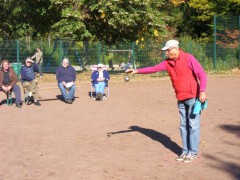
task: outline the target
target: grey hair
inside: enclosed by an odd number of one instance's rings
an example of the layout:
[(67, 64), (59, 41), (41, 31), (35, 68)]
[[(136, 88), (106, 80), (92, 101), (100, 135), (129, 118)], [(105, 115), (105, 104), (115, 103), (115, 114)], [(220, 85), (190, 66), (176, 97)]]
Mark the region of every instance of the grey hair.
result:
[(64, 58), (63, 61), (67, 61), (65, 62), (69, 63), (69, 59), (68, 58)]

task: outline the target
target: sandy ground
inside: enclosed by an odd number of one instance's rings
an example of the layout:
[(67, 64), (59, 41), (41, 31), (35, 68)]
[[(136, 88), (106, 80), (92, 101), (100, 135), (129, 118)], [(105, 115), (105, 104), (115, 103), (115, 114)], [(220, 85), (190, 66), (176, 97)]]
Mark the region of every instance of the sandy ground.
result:
[[(24, 105), (20, 110), (14, 106), (7, 106), (3, 100), (0, 109), (0, 180), (76, 180), (107, 180), (111, 179), (120, 180), (196, 179), (200, 180), (213, 179), (223, 180), (230, 179), (240, 179), (240, 112), (239, 108), (240, 96), (240, 75), (209, 75), (208, 80), (207, 94), (209, 103), (207, 109), (202, 112), (201, 123), (201, 137), (199, 158), (189, 164), (176, 162), (175, 158), (180, 154), (182, 145), (179, 130), (179, 117), (174, 92), (169, 77), (142, 79), (132, 79), (129, 83), (112, 79), (109, 83), (110, 89), (110, 98), (101, 102), (97, 102), (89, 98), (88, 94), (90, 89), (89, 82), (78, 80), (78, 87), (76, 93), (76, 100), (72, 105), (66, 104), (57, 98), (60, 92), (55, 83), (46, 83), (47, 76), (39, 84), (42, 107)], [(6, 97), (0, 92), (0, 101)]]

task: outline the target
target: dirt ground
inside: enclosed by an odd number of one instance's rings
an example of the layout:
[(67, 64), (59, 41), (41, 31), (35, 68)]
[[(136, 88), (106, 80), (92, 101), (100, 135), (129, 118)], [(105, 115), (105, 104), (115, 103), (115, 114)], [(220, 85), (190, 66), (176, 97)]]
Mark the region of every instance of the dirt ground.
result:
[[(76, 99), (72, 105), (66, 104), (56, 97), (61, 94), (55, 82), (48, 82), (48, 76), (44, 77), (39, 84), (42, 107), (24, 105), (20, 110), (14, 106), (7, 106), (3, 100), (0, 109), (0, 180), (103, 180), (141, 180), (176, 179), (180, 180), (193, 179), (201, 180), (212, 179), (224, 180), (229, 179), (240, 179), (240, 112), (239, 108), (240, 96), (240, 74), (233, 74), (229, 75), (209, 75), (207, 88), (208, 108), (202, 112), (201, 121), (201, 137), (199, 157), (193, 163), (185, 164), (174, 160), (180, 154), (182, 145), (179, 129), (179, 117), (174, 92), (169, 77), (132, 78), (128, 84), (119, 78), (113, 77), (109, 83), (110, 89), (110, 98), (101, 102), (97, 102), (89, 98), (90, 83), (78, 77)], [(0, 92), (0, 101), (6, 97)]]

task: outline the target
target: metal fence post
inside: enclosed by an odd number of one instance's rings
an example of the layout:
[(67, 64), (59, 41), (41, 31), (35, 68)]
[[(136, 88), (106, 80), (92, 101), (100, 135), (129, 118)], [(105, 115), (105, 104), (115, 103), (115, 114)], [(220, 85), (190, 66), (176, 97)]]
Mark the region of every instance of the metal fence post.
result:
[(98, 47), (97, 55), (98, 65), (100, 63), (101, 49), (101, 45), (99, 41), (98, 40), (98, 44), (97, 48)]
[(216, 45), (216, 27), (217, 29), (216, 24), (216, 18), (217, 18), (215, 14), (214, 16), (214, 45), (213, 43), (214, 47), (213, 62), (213, 69), (216, 69), (216, 61), (217, 53), (216, 50), (217, 52)]
[[(18, 65), (20, 62), (20, 49), (18, 48), (20, 48), (19, 44), (19, 40), (16, 40), (16, 44), (17, 56), (17, 68), (20, 68), (19, 67), (19, 65)], [(18, 72), (17, 74), (18, 80), (20, 77), (20, 70), (18, 69), (17, 72)]]
[(134, 69), (136, 69), (135, 58), (135, 42), (132, 42), (132, 64)]
[[(166, 58), (166, 54), (165, 51), (161, 51), (162, 61)], [(162, 42), (162, 47), (164, 47), (165, 43)]]
[(62, 40), (59, 41), (60, 49), (59, 48), (60, 51), (60, 55), (59, 64), (60, 66), (62, 59), (63, 61), (63, 49)]
[(192, 41), (190, 41), (189, 44), (189, 53), (192, 53)]
[(16, 44), (17, 56), (17, 63), (21, 62), (20, 61), (20, 57), (19, 52), (20, 52), (19, 47), (19, 40), (16, 40)]

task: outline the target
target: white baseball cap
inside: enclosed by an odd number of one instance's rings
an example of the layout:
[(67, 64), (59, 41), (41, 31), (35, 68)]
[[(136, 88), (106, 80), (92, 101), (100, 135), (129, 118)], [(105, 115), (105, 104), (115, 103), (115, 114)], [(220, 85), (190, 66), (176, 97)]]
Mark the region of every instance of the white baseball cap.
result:
[(97, 67), (97, 68), (101, 67), (102, 69), (104, 65), (102, 64), (98, 64)]
[(172, 48), (177, 47), (178, 49), (179, 45), (179, 42), (176, 40), (169, 40), (161, 50), (163, 50), (164, 51), (170, 49), (168, 48)]
[(33, 63), (34, 61), (29, 57), (27, 57), (26, 60), (26, 62), (30, 62)]

